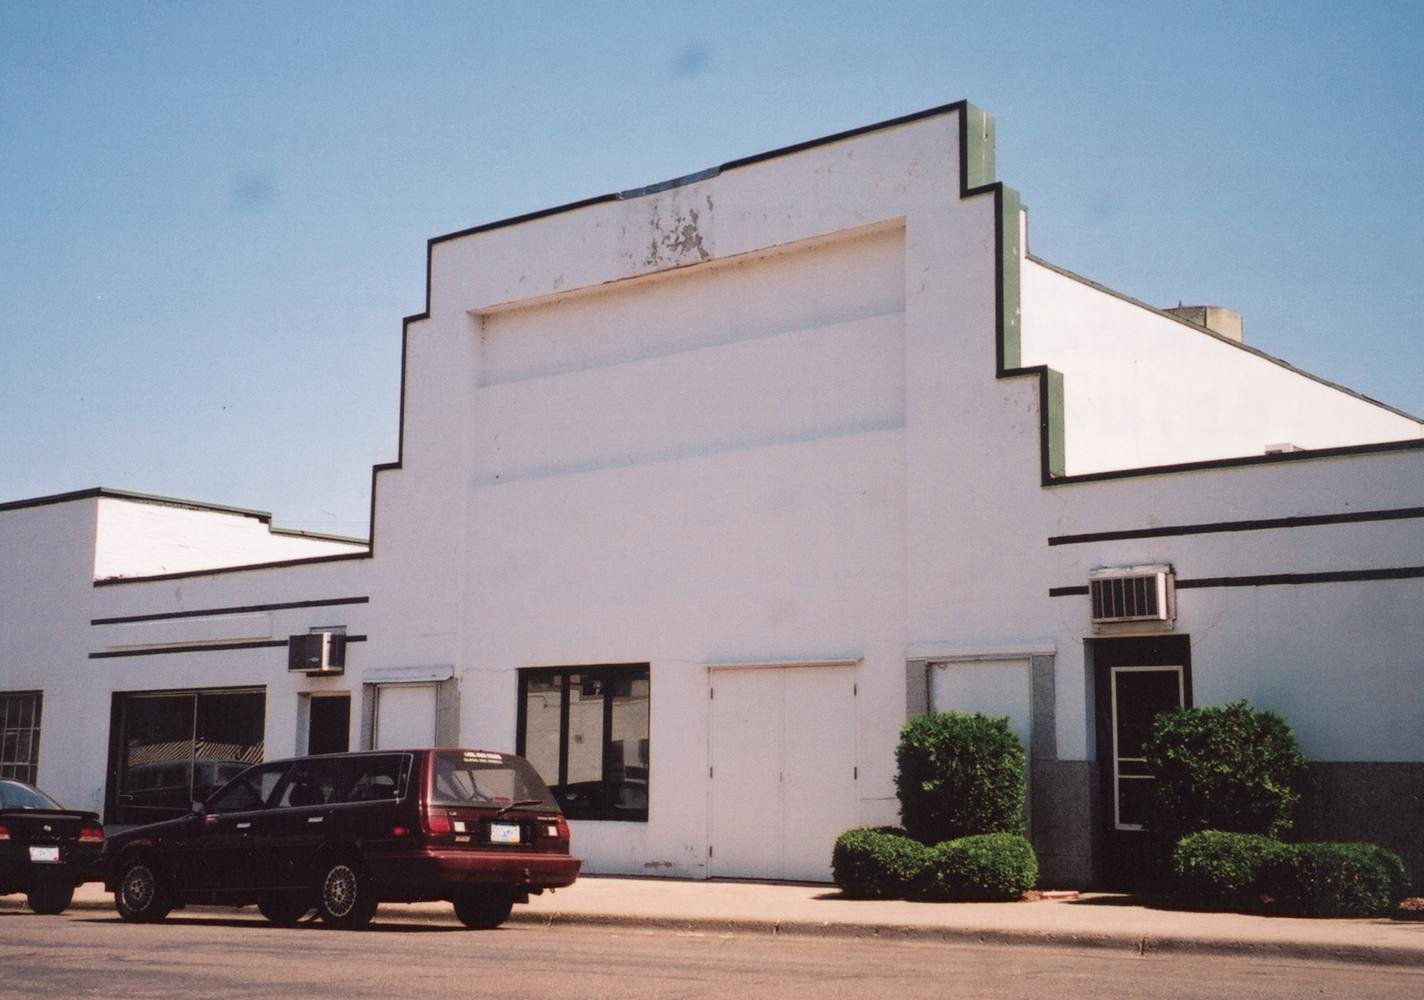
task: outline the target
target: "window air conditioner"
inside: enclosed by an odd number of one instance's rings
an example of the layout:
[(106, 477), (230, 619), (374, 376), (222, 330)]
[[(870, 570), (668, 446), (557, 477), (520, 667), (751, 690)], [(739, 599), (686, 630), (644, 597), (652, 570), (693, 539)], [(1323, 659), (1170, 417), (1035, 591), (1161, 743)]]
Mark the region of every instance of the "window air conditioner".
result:
[(289, 636), (288, 672), (301, 672), (311, 676), (343, 674), (346, 637), (342, 632), (320, 631)]
[(1173, 623), (1175, 616), (1174, 574), (1170, 566), (1138, 566), (1096, 569), (1090, 572), (1089, 586), (1093, 625), (1107, 625), (1129, 623)]

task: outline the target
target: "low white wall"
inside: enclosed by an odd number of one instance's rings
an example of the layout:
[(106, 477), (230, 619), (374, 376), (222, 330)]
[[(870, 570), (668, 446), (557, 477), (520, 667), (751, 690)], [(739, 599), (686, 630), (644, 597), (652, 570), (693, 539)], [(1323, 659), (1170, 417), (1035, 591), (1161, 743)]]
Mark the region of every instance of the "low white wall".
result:
[(1022, 352), (1025, 365), (1046, 364), (1063, 373), (1066, 473), (1074, 474), (1263, 454), (1267, 446), (1289, 442), (1305, 450), (1421, 437), (1422, 424), (1363, 398), (1305, 376), (1270, 359), (1080, 281), (1026, 257), (1022, 265)]
[(101, 496), (97, 501), (98, 531), (93, 570), (95, 579), (145, 576), (330, 555), (354, 554), (366, 551), (365, 543), (274, 532), (266, 521), (254, 515), (191, 507), (162, 502)]

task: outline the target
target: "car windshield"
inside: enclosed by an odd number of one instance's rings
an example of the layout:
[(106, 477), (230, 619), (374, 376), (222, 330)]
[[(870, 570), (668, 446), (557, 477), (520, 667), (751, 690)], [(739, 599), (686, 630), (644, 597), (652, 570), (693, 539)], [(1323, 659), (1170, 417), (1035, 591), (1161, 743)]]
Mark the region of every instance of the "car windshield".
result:
[(0, 808), (15, 809), (60, 810), (62, 806), (37, 789), (15, 781), (0, 781)]
[(531, 765), (521, 757), (485, 751), (440, 751), (435, 754), (432, 796), (431, 800), (442, 804), (511, 807), (517, 804), (528, 805), (547, 810), (558, 810), (557, 802)]

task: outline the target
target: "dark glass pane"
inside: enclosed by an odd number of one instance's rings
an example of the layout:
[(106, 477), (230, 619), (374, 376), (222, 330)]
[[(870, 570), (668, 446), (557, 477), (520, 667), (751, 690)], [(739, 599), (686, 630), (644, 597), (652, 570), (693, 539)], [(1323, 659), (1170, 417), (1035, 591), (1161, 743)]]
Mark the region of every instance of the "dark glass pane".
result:
[(191, 774), (194, 697), (190, 694), (158, 696), (130, 696), (124, 702), (124, 733), (118, 785), (119, 821), (130, 823), (149, 821), (188, 810), (191, 803)]
[(560, 735), (562, 700), (562, 679), (558, 676), (526, 677), (526, 695), (524, 705), (525, 736), (523, 754), (551, 787), (559, 783)]
[(262, 761), (264, 754), (265, 694), (260, 692), (198, 693), (196, 710), (197, 714), (194, 748), (194, 798), (202, 800), (248, 766)]
[(300, 762), (294, 766), (275, 804), (279, 807), (305, 807), (326, 805), (339, 801), (337, 761), (330, 759)]
[(402, 788), (402, 771), (409, 756), (400, 754), (385, 754), (377, 756), (340, 760), (340, 785), (344, 801), (369, 801), (398, 797)]
[(1140, 826), (1146, 824), (1151, 803), (1153, 780), (1149, 778), (1125, 778), (1118, 781), (1119, 824)]
[(1150, 734), (1152, 722), (1159, 713), (1180, 707), (1180, 684), (1178, 671), (1173, 670), (1115, 670), (1114, 677), (1116, 699), (1115, 712), (1117, 724), (1117, 757), (1142, 757), (1144, 742)]
[(608, 772), (606, 776), (607, 804), (617, 818), (646, 819), (648, 806), (649, 742), (650, 703), (648, 675), (644, 672), (637, 675), (630, 674), (617, 677), (608, 684), (608, 697), (612, 699), (611, 725)]
[(245, 770), (238, 777), (223, 788), (208, 801), (207, 807), (210, 812), (233, 812), (250, 811), (262, 808), (291, 765), (284, 762)]
[(526, 761), (516, 756), (480, 751), (442, 752), (436, 756), (434, 764), (434, 799), (442, 803), (505, 806), (515, 802), (525, 802), (536, 808), (556, 808), (556, 803), (545, 784)]
[(568, 797), (596, 802), (601, 795), (600, 786), (604, 778), (604, 683), (596, 675), (571, 675), (569, 688), (567, 781), (563, 790)]

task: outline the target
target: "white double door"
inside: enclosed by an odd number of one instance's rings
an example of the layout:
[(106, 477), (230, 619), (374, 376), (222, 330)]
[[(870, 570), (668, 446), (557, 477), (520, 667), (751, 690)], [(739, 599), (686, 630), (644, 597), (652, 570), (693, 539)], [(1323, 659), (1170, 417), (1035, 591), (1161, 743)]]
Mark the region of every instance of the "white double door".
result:
[(717, 669), (710, 672), (710, 839), (709, 874), (715, 877), (745, 877), (829, 882), (831, 852), (837, 835), (858, 823), (855, 681), (853, 666), (809, 666)]

